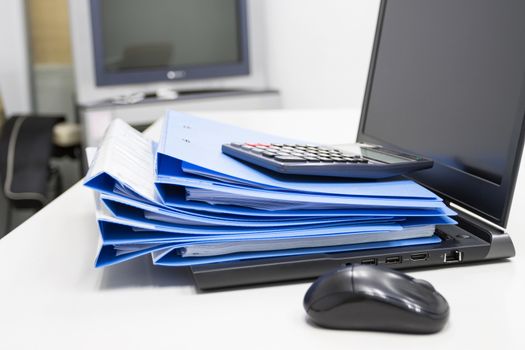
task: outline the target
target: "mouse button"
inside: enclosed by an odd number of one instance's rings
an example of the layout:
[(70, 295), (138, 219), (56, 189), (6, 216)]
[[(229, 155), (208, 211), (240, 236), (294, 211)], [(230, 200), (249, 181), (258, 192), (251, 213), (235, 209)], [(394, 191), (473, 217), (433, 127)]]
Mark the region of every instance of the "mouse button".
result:
[(376, 292), (379, 294), (385, 293), (390, 294), (397, 294), (399, 289), (410, 283), (411, 278), (405, 275), (393, 270), (377, 267), (360, 266), (353, 269), (353, 283), (355, 292), (362, 292), (366, 294), (375, 294)]
[(424, 310), (435, 315), (443, 315), (448, 314), (449, 310), (449, 306), (447, 301), (446, 300), (439, 292), (435, 291), (432, 294), (432, 298), (429, 300), (428, 305), (428, 309)]
[(354, 292), (366, 295), (370, 298), (383, 301), (388, 303), (392, 303), (409, 310), (416, 311), (421, 311), (434, 312), (437, 307), (434, 289), (430, 289), (428, 285), (415, 282), (413, 278), (400, 272), (387, 269), (363, 269), (354, 269)]
[(352, 267), (345, 267), (345, 268), (330, 272), (319, 277), (310, 287), (306, 293), (303, 302), (304, 308), (307, 310), (315, 303), (319, 300), (323, 299), (324, 297), (340, 293), (351, 293), (353, 290), (352, 271)]
[(417, 313), (442, 314), (448, 312), (448, 304), (444, 298), (439, 293), (425, 285), (419, 283), (411, 282), (412, 283), (400, 284), (398, 286), (394, 293), (390, 294), (391, 301), (405, 308), (410, 311)]
[(432, 284), (425, 280), (421, 279), (413, 279), (412, 281), (419, 284), (424, 286), (428, 288), (432, 291), (435, 291), (435, 289)]
[(309, 310), (316, 312), (324, 312), (329, 311), (340, 306), (348, 304), (360, 300), (364, 300), (363, 296), (356, 295), (351, 292), (340, 292), (338, 293), (333, 293), (320, 298), (310, 305)]

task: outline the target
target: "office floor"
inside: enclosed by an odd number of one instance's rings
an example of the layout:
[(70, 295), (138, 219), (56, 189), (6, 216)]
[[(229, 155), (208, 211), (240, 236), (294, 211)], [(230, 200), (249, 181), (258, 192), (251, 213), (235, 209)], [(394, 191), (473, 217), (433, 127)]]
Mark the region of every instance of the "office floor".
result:
[[(68, 189), (81, 179), (79, 160), (66, 158), (54, 159), (52, 162), (53, 166), (58, 167), (62, 176), (63, 186), (63, 191)], [(28, 219), (35, 213), (33, 210), (25, 210), (17, 209), (12, 211), (11, 225), (10, 229), (11, 231)], [(4, 232), (5, 223), (7, 219), (6, 215), (7, 213), (7, 203), (2, 191), (0, 191), (0, 239), (9, 232)]]

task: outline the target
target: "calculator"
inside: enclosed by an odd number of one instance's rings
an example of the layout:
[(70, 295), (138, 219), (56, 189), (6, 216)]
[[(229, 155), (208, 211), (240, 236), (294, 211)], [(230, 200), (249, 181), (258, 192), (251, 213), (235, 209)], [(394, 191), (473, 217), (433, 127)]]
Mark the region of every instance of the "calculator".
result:
[(322, 176), (364, 179), (381, 179), (401, 175), (418, 170), (427, 169), (433, 166), (433, 160), (414, 155), (387, 149), (383, 146), (357, 143), (351, 144), (329, 146), (308, 144), (287, 144), (256, 142), (233, 142), (222, 145), (222, 152), (237, 159), (283, 174)]

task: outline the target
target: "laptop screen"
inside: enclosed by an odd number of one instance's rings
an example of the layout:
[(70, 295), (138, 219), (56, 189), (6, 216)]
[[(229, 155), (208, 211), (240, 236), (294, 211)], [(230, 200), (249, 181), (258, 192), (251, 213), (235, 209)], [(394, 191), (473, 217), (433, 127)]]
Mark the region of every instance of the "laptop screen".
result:
[(521, 153), (525, 108), (525, 1), (515, 0), (448, 0), (432, 1), (410, 0), (383, 0), (381, 7), (358, 140), (380, 144), (434, 159), (434, 168), (413, 174), (414, 178), (446, 198), (502, 226), (506, 224)]

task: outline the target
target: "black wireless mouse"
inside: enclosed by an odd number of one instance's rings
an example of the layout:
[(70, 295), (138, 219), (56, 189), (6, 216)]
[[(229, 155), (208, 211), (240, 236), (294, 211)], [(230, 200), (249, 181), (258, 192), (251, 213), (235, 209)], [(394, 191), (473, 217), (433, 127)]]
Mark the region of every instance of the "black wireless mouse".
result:
[(382, 331), (409, 333), (434, 333), (440, 331), (447, 322), (449, 314), (449, 305), (443, 296), (437, 292), (429, 282), (411, 277), (401, 272), (378, 266), (362, 265), (353, 265), (322, 275), (309, 289), (304, 298), (304, 307), (313, 322), (320, 326), (329, 328)]

